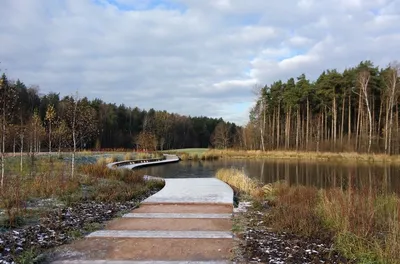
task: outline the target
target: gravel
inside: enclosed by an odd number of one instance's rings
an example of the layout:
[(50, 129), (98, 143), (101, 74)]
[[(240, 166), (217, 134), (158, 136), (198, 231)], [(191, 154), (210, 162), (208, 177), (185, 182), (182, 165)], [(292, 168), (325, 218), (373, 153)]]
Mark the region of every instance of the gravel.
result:
[[(145, 196), (139, 199), (125, 202), (114, 202), (110, 203), (98, 202), (93, 201), (80, 203), (70, 207), (60, 207), (49, 212), (46, 216), (41, 219), (39, 224), (27, 226), (22, 228), (15, 229), (0, 233), (0, 264), (7, 264), (16, 263), (15, 259), (24, 252), (33, 249), (40, 253), (48, 249), (70, 242), (80, 236), (89, 233), (100, 227), (102, 223), (118, 216), (122, 213), (133, 210)], [(153, 191), (150, 195), (157, 191)]]

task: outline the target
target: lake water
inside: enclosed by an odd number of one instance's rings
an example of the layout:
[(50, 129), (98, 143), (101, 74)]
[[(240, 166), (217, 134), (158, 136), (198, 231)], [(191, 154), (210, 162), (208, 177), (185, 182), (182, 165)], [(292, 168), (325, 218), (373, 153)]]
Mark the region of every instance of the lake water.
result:
[(176, 163), (145, 168), (141, 169), (145, 174), (155, 176), (166, 178), (191, 178), (214, 177), (218, 169), (223, 168), (236, 168), (244, 171), (247, 175), (264, 183), (270, 183), (282, 180), (287, 181), (290, 185), (297, 184), (311, 186), (315, 186), (320, 188), (339, 187), (346, 188), (350, 185), (359, 188), (370, 188), (392, 192), (400, 193), (400, 165), (389, 165), (377, 164), (373, 165), (365, 163), (337, 163), (320, 161), (318, 162), (290, 160), (247, 160), (223, 159), (215, 161), (183, 161)]

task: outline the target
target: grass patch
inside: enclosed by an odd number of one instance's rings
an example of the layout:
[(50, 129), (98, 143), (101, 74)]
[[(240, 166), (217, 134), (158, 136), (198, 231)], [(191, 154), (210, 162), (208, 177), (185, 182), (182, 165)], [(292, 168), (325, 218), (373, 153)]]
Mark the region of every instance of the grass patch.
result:
[(23, 252), (17, 257), (15, 262), (19, 264), (27, 264), (38, 263), (42, 263), (45, 261), (45, 257), (38, 254), (39, 253), (37, 250), (33, 249), (30, 249)]
[(109, 169), (104, 165), (111, 161), (116, 160), (116, 156), (101, 158), (95, 163), (77, 165), (76, 172), (73, 178), (71, 175), (71, 166), (70, 161), (47, 156), (38, 156), (33, 158), (29, 157), (23, 157), (23, 165), (21, 168), (19, 158), (6, 158), (6, 168), (5, 187), (0, 190), (0, 209), (4, 210), (4, 215), (0, 220), (0, 227), (7, 228), (12, 228), (20, 226), (30, 222), (30, 217), (38, 218), (38, 215), (32, 216), (33, 211), (27, 208), (27, 206), (40, 207), (40, 214), (53, 207), (50, 205), (37, 205), (44, 200), (54, 200), (54, 204), (62, 202), (67, 205), (82, 201), (92, 200), (105, 202), (118, 201), (127, 201), (138, 197), (142, 197), (154, 188), (159, 188), (164, 183), (149, 181), (144, 181), (143, 176), (140, 172), (129, 170), (113, 170)]
[(246, 176), (241, 170), (235, 169), (221, 169), (217, 171), (216, 176), (219, 179), (229, 184), (234, 190), (234, 191), (240, 195), (249, 195), (253, 197), (260, 198), (264, 196), (264, 192), (262, 187), (259, 183), (252, 179)]
[(85, 199), (107, 202), (114, 201), (125, 201), (130, 200), (136, 197), (141, 197), (154, 188), (161, 188), (164, 183), (159, 181), (145, 181), (141, 172), (125, 169), (112, 170), (100, 164), (91, 164), (89, 165), (81, 166), (80, 169), (83, 175), (83, 182), (90, 186), (86, 195)]
[(290, 186), (283, 182), (262, 186), (249, 179), (243, 172), (232, 169), (228, 170), (223, 169), (217, 172), (217, 177), (239, 190), (254, 197), (258, 200), (263, 199), (271, 205), (264, 218), (265, 225), (279, 232), (288, 232), (307, 237), (324, 237), (333, 241), (336, 249), (349, 259), (355, 259), (361, 263), (399, 263), (400, 255), (400, 199), (397, 195), (369, 189), (354, 190), (350, 188), (346, 190), (335, 188), (320, 190), (314, 187), (296, 186)]

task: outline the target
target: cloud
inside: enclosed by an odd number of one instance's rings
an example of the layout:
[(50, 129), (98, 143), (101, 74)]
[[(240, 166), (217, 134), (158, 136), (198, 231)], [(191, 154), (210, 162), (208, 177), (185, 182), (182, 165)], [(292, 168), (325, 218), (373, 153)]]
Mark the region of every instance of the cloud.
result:
[(182, 114), (220, 117), (243, 124), (247, 119), (247, 110), (254, 100), (253, 87), (257, 84), (269, 84), (278, 79), (287, 79), (304, 73), (311, 78), (316, 78), (321, 71), (327, 68), (343, 69), (356, 64), (362, 60), (369, 59), (382, 67), (399, 57), (400, 45), (400, 33), (396, 27), (400, 22), (400, 0), (320, 0), (244, 1), (238, 0), (7, 0), (3, 0), (0, 12), (0, 60), (12, 78), (19, 78), (28, 84), (40, 85), (41, 92), (55, 91), (67, 96), (78, 90), (81, 95), (119, 104), (166, 110)]

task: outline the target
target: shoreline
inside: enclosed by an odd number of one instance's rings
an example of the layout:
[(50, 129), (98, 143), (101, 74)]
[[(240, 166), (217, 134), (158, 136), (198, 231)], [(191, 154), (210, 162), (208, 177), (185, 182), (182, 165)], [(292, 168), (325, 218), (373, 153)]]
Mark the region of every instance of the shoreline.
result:
[[(260, 151), (248, 150), (235, 150), (229, 149), (225, 150), (215, 149), (205, 149), (201, 151), (192, 152), (191, 149), (183, 149), (179, 150), (173, 150), (159, 151), (155, 153), (164, 153), (178, 155), (182, 161), (190, 160), (195, 161), (211, 161), (221, 159), (251, 159), (290, 160), (313, 161), (341, 162), (345, 163), (352, 162), (356, 162), (368, 164), (370, 163), (381, 164), (400, 164), (400, 155), (390, 155), (379, 153), (374, 153), (340, 152), (327, 152), (305, 151), (283, 150)], [(101, 155), (123, 155), (127, 153), (117, 151), (115, 152), (81, 151), (83, 152), (77, 152), (77, 156), (90, 154)], [(13, 153), (6, 153), (6, 158), (20, 158), (20, 153), (17, 153), (14, 157)], [(48, 152), (35, 153), (35, 156), (45, 156), (50, 154)], [(61, 155), (67, 155), (71, 152), (62, 152)], [(51, 155), (57, 155), (54, 151)], [(133, 153), (140, 154), (140, 152), (131, 152)], [(22, 155), (27, 156), (28, 152)]]
[(230, 150), (208, 150), (205, 154), (218, 156), (219, 158), (242, 159), (283, 159), (287, 160), (322, 161), (330, 161), (351, 162), (355, 161), (365, 163), (389, 163), (391, 164), (396, 163), (400, 164), (400, 155), (372, 154), (363, 153), (347, 152), (319, 152), (293, 151), (289, 150), (285, 151), (268, 151), (264, 152), (260, 151), (252, 151)]
[(279, 182), (263, 185), (246, 176), (242, 171), (233, 169), (220, 169), (215, 176), (230, 185), (235, 191), (240, 201), (250, 201), (249, 209), (242, 215), (243, 221), (236, 226), (240, 240), (239, 247), (243, 252), (248, 253), (247, 260), (252, 261), (257, 260), (272, 263), (277, 260), (287, 263), (297, 263), (302, 259), (307, 259), (312, 256), (319, 261), (331, 263), (398, 263), (392, 261), (400, 259), (400, 243), (398, 214), (400, 207), (400, 197), (394, 194), (383, 193), (378, 190), (366, 189), (357, 190), (353, 188), (345, 190), (339, 188), (321, 189), (314, 187), (300, 186), (291, 186), (283, 182)]

